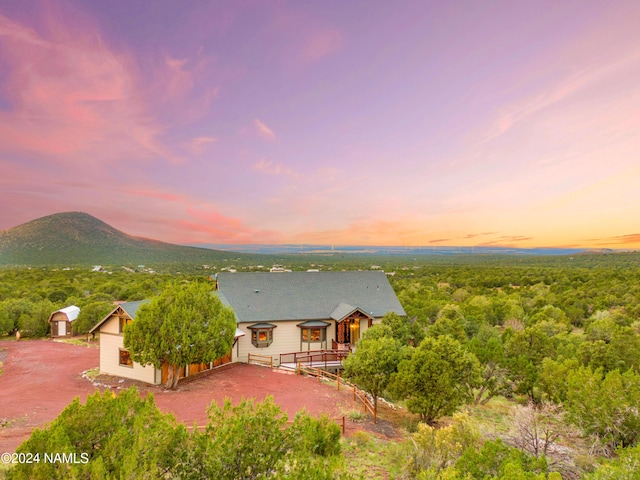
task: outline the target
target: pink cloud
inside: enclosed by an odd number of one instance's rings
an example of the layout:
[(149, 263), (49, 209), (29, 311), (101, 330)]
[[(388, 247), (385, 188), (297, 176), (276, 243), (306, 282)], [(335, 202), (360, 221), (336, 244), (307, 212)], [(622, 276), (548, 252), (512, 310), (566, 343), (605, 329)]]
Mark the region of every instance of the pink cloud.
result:
[(615, 236), (606, 238), (592, 239), (587, 240), (593, 244), (601, 246), (622, 245), (636, 246), (640, 246), (640, 232), (635, 234), (630, 234)]
[(521, 242), (525, 242), (529, 241), (533, 239), (533, 237), (528, 237), (519, 235), (511, 236), (505, 235), (497, 238), (498, 239), (483, 242), (478, 244), (478, 246), (496, 246), (511, 247), (515, 247), (517, 243)]
[(331, 28), (324, 28), (311, 33), (307, 39), (302, 51), (302, 55), (303, 61), (308, 62), (315, 61), (331, 54), (339, 50), (343, 45), (343, 33), (337, 29)]
[(194, 239), (193, 233), (196, 232), (205, 234), (204, 236), (200, 236), (203, 242), (242, 243), (271, 243), (277, 241), (277, 235), (272, 231), (256, 229), (246, 226), (240, 219), (224, 215), (212, 209), (187, 208), (186, 213), (190, 218), (186, 220), (181, 220), (177, 222), (185, 229), (189, 231), (188, 239)]
[(469, 239), (474, 238), (479, 236), (483, 236), (494, 235), (498, 233), (499, 232), (486, 232), (484, 233), (468, 234), (464, 237), (462, 238), (467, 239)]
[[(124, 54), (111, 51), (95, 34), (95, 27), (83, 22), (75, 23), (72, 33), (59, 24), (46, 36), (0, 15), (0, 55), (8, 67), (3, 86), (12, 109), (0, 113), (0, 144), (5, 151), (38, 153), (53, 163), (82, 165), (90, 155), (93, 160), (111, 161), (142, 159), (157, 156), (174, 161), (180, 160), (161, 144), (158, 138), (162, 130), (148, 115), (138, 91), (136, 74), (131, 59)], [(48, 21), (55, 22), (53, 17)]]
[[(580, 68), (574, 70), (569, 74), (560, 71), (559, 78), (549, 78), (546, 85), (530, 85), (535, 89), (532, 93), (525, 95), (509, 104), (497, 107), (497, 114), (490, 125), (483, 141), (488, 141), (501, 136), (511, 130), (515, 125), (536, 114), (563, 102), (570, 100), (572, 96), (590, 89), (607, 88), (606, 82), (621, 77), (632, 68), (636, 67), (640, 58), (640, 51), (632, 49), (631, 53), (615, 51), (598, 61), (585, 61)], [(573, 59), (575, 52), (564, 52), (564, 55)], [(599, 95), (603, 91), (595, 91)]]
[(185, 196), (166, 192), (167, 191), (162, 190), (144, 189), (128, 188), (118, 189), (123, 193), (134, 196), (157, 199), (169, 202), (187, 203), (188, 200)]
[(164, 61), (168, 72), (168, 79), (165, 92), (169, 97), (178, 97), (183, 95), (193, 87), (193, 82), (192, 75), (184, 68), (188, 61), (187, 59), (176, 59), (169, 57), (165, 57)]
[(252, 166), (254, 170), (263, 173), (270, 175), (279, 176), (298, 177), (299, 175), (293, 170), (281, 164), (270, 161), (262, 159), (256, 163)]
[(255, 119), (254, 122), (258, 135), (264, 139), (269, 140), (275, 140), (275, 134), (272, 129), (268, 127), (265, 123), (258, 119)]
[(146, 97), (148, 102), (152, 102), (158, 111), (162, 111), (171, 117), (172, 124), (187, 124), (200, 119), (210, 113), (213, 102), (217, 98), (221, 87), (211, 83), (209, 68), (214, 61), (200, 52), (199, 53), (192, 58), (176, 58), (166, 55), (161, 63), (153, 65), (151, 69), (146, 75), (150, 79), (146, 88)]
[(211, 144), (217, 142), (217, 138), (210, 136), (201, 136), (192, 139), (190, 143), (190, 149), (194, 154), (199, 155), (205, 152)]

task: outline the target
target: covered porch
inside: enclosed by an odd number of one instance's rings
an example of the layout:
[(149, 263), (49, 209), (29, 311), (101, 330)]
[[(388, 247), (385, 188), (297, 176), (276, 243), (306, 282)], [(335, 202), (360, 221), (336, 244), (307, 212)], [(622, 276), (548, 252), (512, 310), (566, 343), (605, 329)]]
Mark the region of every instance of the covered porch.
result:
[(339, 350), (352, 351), (359, 340), (362, 332), (373, 325), (373, 316), (366, 313), (363, 309), (342, 302), (331, 314), (331, 318), (336, 321), (335, 339), (332, 339), (332, 349)]

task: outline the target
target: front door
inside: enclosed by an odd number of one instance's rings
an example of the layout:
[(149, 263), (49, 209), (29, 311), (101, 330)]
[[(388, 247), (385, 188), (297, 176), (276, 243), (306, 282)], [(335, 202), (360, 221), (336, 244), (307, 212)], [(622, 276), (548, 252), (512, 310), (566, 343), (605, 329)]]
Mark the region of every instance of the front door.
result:
[(368, 327), (372, 326), (373, 318), (359, 309), (357, 309), (350, 314), (344, 317), (341, 321), (337, 322), (336, 335), (336, 342), (339, 344), (346, 344), (355, 345), (360, 338), (360, 328), (365, 319), (368, 323)]
[(66, 336), (66, 321), (59, 321), (57, 322), (58, 326), (58, 336)]
[(360, 318), (348, 318), (338, 323), (337, 327), (336, 340), (338, 344), (349, 344), (353, 345), (359, 340), (360, 334)]

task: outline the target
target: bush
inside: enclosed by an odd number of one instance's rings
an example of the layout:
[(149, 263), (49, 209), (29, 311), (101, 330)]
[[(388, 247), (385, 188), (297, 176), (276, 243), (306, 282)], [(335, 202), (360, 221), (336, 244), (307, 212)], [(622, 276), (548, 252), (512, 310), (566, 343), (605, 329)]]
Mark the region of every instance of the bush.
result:
[(291, 426), (286, 430), (288, 441), (295, 451), (302, 451), (321, 456), (331, 456), (340, 454), (340, 441), (341, 431), (339, 426), (325, 415), (317, 419), (309, 416), (307, 412), (303, 411), (297, 413)]

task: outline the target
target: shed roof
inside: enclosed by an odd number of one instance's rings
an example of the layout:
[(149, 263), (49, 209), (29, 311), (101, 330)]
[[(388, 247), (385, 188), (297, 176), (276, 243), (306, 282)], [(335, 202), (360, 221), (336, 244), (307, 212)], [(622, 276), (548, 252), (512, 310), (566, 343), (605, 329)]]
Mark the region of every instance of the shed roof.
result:
[(76, 320), (80, 312), (80, 308), (74, 305), (70, 306), (66, 307), (59, 310), (59, 312), (65, 313), (70, 321)]
[(63, 313), (67, 317), (67, 321), (71, 322), (77, 318), (80, 312), (80, 308), (74, 305), (72, 305), (58, 310), (52, 313), (49, 318), (50, 322), (54, 314), (59, 313)]
[(219, 297), (222, 301), (233, 308), (238, 322), (253, 322), (287, 320), (319, 320), (331, 318), (344, 310), (347, 314), (357, 309), (376, 318), (381, 317), (390, 312), (406, 315), (385, 274), (380, 271), (351, 271), (349, 272), (294, 272), (272, 273), (263, 272), (245, 273), (232, 273), (222, 272), (218, 274)]

